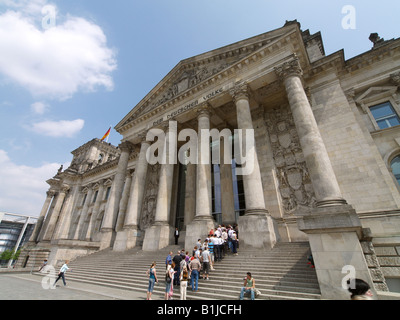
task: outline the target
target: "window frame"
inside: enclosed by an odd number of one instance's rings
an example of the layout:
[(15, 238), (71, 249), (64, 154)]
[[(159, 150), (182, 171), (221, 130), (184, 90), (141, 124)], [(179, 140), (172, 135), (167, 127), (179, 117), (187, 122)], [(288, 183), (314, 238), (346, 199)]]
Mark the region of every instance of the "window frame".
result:
[(371, 108), (375, 107), (389, 103), (396, 116), (400, 123), (400, 110), (399, 106), (395, 103), (393, 99), (389, 98), (383, 98), (367, 105), (368, 114), (370, 117), (373, 123), (374, 127), (377, 131), (379, 130), (383, 130), (392, 128), (400, 125), (391, 126), (386, 128), (380, 128), (378, 121), (374, 116), (372, 113)]

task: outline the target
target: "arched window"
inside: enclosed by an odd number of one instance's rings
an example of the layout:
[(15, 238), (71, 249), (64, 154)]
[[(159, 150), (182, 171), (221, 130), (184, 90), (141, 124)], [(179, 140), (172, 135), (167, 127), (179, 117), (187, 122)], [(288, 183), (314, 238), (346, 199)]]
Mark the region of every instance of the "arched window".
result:
[(394, 175), (396, 179), (400, 186), (400, 156), (396, 156), (391, 162), (391, 167), (393, 174)]

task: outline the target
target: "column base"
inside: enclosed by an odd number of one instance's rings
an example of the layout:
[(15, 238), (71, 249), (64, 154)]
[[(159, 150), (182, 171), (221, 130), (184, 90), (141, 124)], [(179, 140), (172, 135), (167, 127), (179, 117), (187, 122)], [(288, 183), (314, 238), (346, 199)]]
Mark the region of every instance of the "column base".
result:
[(323, 199), (316, 202), (316, 207), (319, 208), (335, 206), (340, 206), (347, 205), (347, 201), (345, 199), (339, 198), (329, 199)]
[(102, 229), (101, 231), (100, 250), (102, 250), (108, 248), (112, 246), (116, 236), (116, 232), (114, 230), (110, 229), (106, 228), (108, 229)]
[(298, 220), (299, 229), (308, 235), (309, 241), (321, 292), (322, 299), (349, 300), (350, 294), (346, 287), (343, 287), (343, 281), (354, 277), (362, 279), (370, 284), (375, 296), (373, 282), (363, 252), (360, 242), (362, 235), (362, 229), (360, 220), (354, 209), (349, 205), (335, 206), (313, 209), (311, 214), (303, 217)]
[(113, 250), (121, 252), (122, 251), (128, 250), (140, 245), (142, 241), (143, 240), (141, 231), (139, 230), (137, 226), (127, 226), (129, 227), (124, 227), (124, 229), (118, 232), (117, 233), (115, 241), (114, 240)]
[(191, 252), (196, 244), (198, 239), (202, 239), (202, 241), (207, 237), (211, 229), (215, 229), (216, 223), (211, 216), (204, 217), (196, 217), (191, 223), (186, 226), (185, 246), (185, 250)]
[(240, 245), (249, 246), (257, 248), (266, 248), (270, 249), (273, 248), (276, 242), (276, 236), (275, 232), (272, 218), (264, 213), (263, 215), (259, 209), (257, 212), (250, 213), (248, 214), (246, 210), (246, 216), (239, 217), (238, 225), (239, 229), (239, 237)]
[(164, 223), (157, 223), (157, 221), (154, 225), (146, 229), (143, 243), (142, 251), (156, 251), (165, 247), (172, 243), (174, 228), (169, 225), (170, 224)]

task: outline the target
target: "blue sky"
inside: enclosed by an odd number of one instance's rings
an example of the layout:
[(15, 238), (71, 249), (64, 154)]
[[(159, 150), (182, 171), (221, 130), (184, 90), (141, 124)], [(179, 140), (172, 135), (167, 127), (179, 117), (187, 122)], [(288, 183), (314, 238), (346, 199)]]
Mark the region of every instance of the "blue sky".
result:
[[(387, 40), (400, 37), (398, 17), (400, 1), (332, 1), (310, 0), (297, 1), (225, 0), (148, 0), (136, 1), (120, 0), (114, 1), (96, 0), (0, 0), (0, 211), (4, 211), (38, 216), (48, 187), (45, 181), (53, 176), (61, 164), (68, 165), (72, 158), (71, 151), (94, 138), (101, 138), (110, 126), (115, 126), (179, 61), (283, 26), (286, 20), (299, 20), (303, 30), (309, 29), (311, 33), (321, 31), (327, 55), (342, 49), (348, 59), (371, 49), (372, 45), (368, 38), (370, 33), (375, 32)], [(345, 29), (342, 23), (350, 12), (341, 13), (345, 5), (351, 5), (355, 12), (355, 28)], [(109, 139), (116, 146), (122, 137), (113, 129)]]

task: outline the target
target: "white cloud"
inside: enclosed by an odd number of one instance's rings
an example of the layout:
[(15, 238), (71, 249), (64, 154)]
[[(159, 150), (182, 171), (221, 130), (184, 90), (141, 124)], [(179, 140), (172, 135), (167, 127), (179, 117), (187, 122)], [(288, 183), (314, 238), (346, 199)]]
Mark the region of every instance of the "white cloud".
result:
[(61, 164), (53, 163), (47, 163), (38, 168), (21, 165), (17, 165), (11, 161), (6, 151), (0, 149), (0, 175), (1, 179), (0, 188), (0, 211), (30, 215), (35, 216), (39, 215), (46, 196), (46, 191), (50, 188), (46, 181), (55, 175)]
[[(35, 97), (44, 97), (54, 99), (65, 100), (72, 97), (77, 91), (93, 91), (100, 87), (112, 90), (114, 85), (111, 74), (116, 68), (115, 51), (107, 47), (107, 40), (105, 34), (98, 25), (79, 17), (67, 16), (62, 22), (58, 18), (54, 27), (44, 28), (37, 18), (46, 19), (41, 10), (47, 1), (37, 0), (31, 4), (27, 1), (19, 1), (12, 7), (11, 1), (1, 0), (11, 9), (0, 15), (0, 72), (5, 78), (24, 87)], [(35, 16), (36, 20), (31, 17)]]
[(31, 105), (31, 109), (34, 113), (39, 114), (43, 114), (47, 111), (49, 107), (46, 103), (40, 102), (36, 102)]
[(58, 121), (45, 121), (32, 124), (31, 130), (39, 134), (54, 137), (72, 137), (80, 131), (84, 126), (84, 120), (80, 119), (69, 121), (64, 120)]

